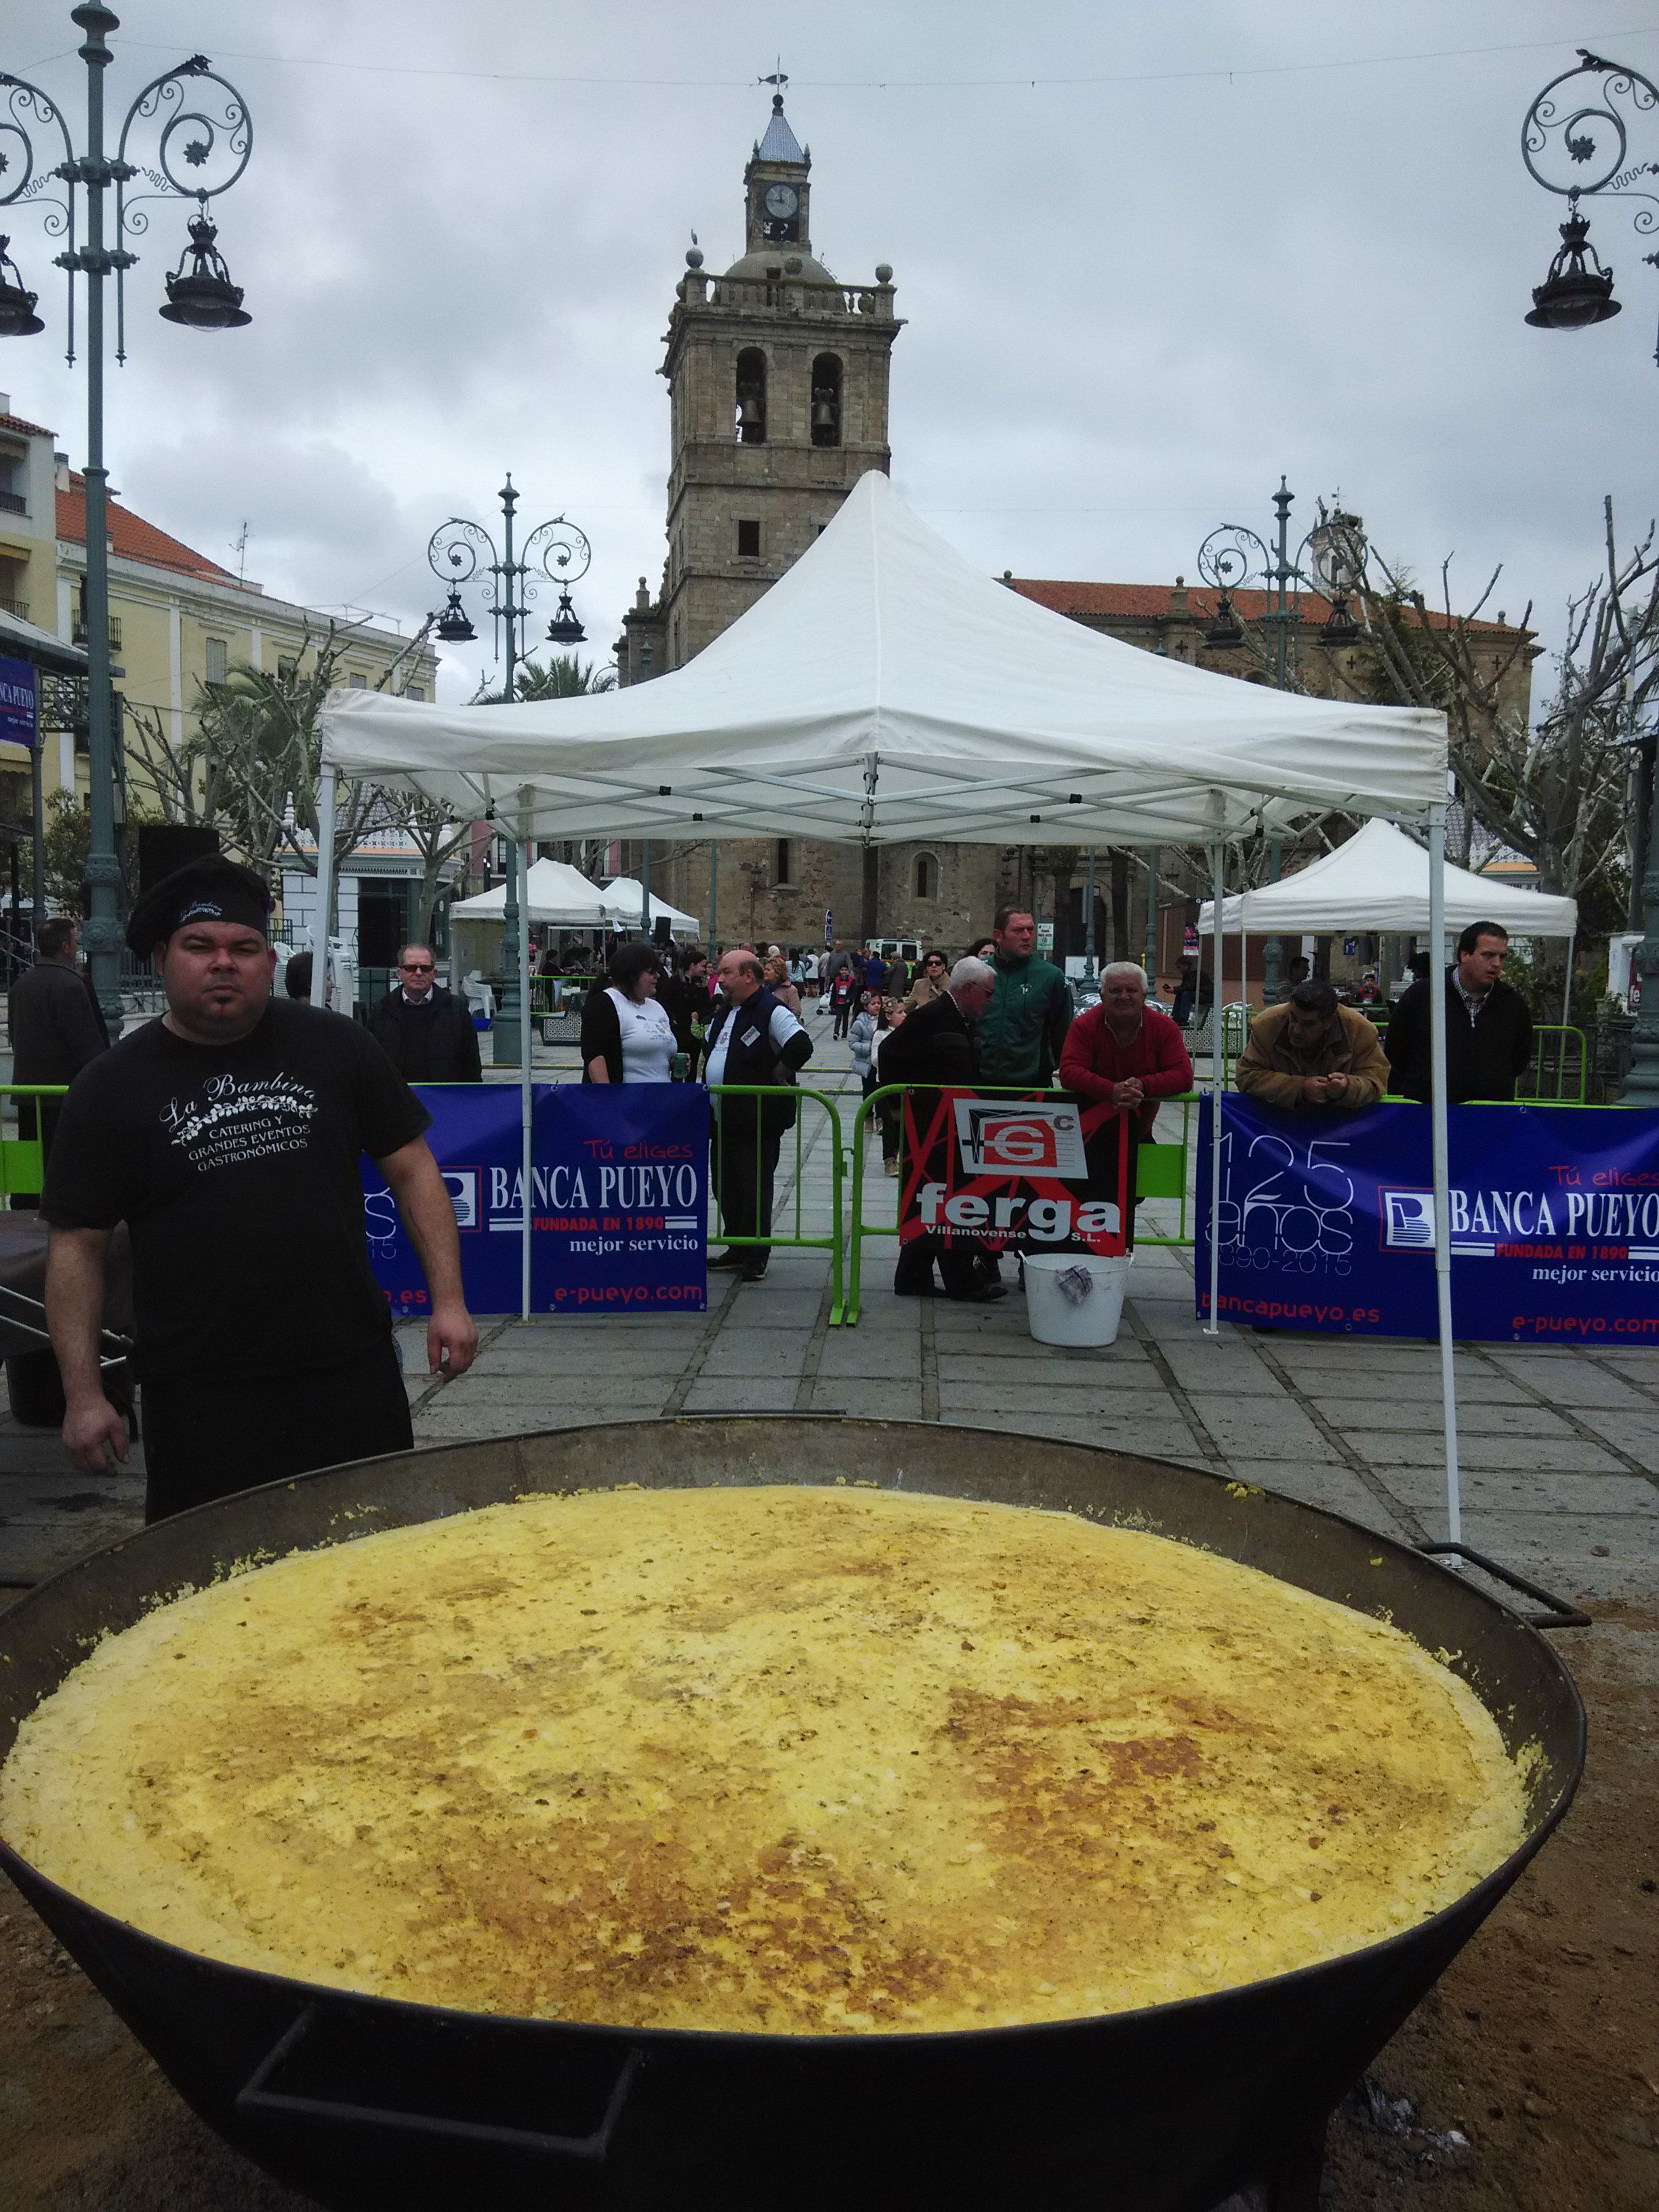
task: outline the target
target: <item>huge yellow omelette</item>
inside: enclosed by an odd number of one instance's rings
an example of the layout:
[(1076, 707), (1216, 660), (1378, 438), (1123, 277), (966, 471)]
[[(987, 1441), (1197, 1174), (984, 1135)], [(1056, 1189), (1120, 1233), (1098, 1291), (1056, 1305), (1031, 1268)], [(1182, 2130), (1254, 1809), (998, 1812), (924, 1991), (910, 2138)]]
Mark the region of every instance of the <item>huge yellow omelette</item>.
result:
[(1523, 1835), (1522, 1783), (1486, 1710), (1455, 1676), (1392, 1626), (1188, 1546), (1064, 1514), (854, 1488), (760, 1487), (545, 1495), (289, 1557), (168, 1604), (95, 1650), (25, 1723), (0, 1778), (0, 1818), (9, 1842), (45, 1874), (113, 1915), (194, 1951), (302, 1979), (479, 2011), (652, 2027), (812, 2033), (963, 2029), (1075, 2017), (1183, 1998), (1310, 1964), (1396, 1932), (1452, 1901), (1504, 1859)]

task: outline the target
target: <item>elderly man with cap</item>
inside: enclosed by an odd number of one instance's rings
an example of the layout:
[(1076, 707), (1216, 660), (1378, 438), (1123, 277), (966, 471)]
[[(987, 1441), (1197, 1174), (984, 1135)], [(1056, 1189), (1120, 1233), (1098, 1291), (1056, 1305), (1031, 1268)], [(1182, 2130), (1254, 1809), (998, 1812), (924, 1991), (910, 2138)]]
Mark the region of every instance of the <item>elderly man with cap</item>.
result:
[(359, 1164), (365, 1151), (380, 1164), (424, 1267), (432, 1299), (427, 1346), (431, 1370), (453, 1378), (471, 1364), (477, 1337), (464, 1302), (453, 1206), (423, 1135), (429, 1117), (366, 1030), (322, 1012), (271, 996), (276, 956), (265, 936), (270, 898), (254, 872), (213, 856), (174, 872), (138, 904), (128, 928), (128, 945), (159, 964), (167, 1010), (85, 1068), (67, 1097), (41, 1201), (52, 1232), (46, 1304), (66, 1395), (64, 1442), (78, 1466), (95, 1473), (127, 1454), (125, 1421), (102, 1390), (97, 1352), (105, 1255), (116, 1223), (128, 1222), (133, 1256), (137, 1370), (143, 1388), (148, 1520), (324, 1465), (411, 1448), (410, 1422), (385, 1299), (368, 1266)]

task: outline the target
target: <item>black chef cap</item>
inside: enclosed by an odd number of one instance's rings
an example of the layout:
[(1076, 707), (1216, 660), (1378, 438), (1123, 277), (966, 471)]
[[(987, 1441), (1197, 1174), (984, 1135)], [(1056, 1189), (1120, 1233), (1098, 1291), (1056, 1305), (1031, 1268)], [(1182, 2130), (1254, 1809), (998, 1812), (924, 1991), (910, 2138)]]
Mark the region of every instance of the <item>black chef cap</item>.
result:
[(198, 920), (220, 921), (265, 932), (273, 902), (263, 879), (255, 871), (217, 855), (206, 855), (173, 872), (137, 902), (132, 911), (125, 934), (129, 947), (139, 957), (149, 957), (156, 945), (189, 921)]

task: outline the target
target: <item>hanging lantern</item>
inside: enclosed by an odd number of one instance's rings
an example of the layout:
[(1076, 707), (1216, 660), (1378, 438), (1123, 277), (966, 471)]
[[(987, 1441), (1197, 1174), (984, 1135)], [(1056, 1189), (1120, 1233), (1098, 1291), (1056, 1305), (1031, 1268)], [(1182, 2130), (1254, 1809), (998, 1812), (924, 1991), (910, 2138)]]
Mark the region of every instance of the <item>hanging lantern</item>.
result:
[(158, 311), (162, 318), (190, 329), (215, 330), (247, 325), (252, 318), (242, 309), (243, 289), (232, 283), (227, 265), (216, 247), (216, 228), (207, 217), (204, 196), (199, 213), (189, 223), (189, 243), (181, 256), (179, 270), (165, 278), (169, 302)]
[(1533, 290), (1534, 308), (1524, 319), (1534, 327), (1566, 330), (1582, 328), (1608, 319), (1620, 312), (1620, 304), (1613, 299), (1613, 271), (1601, 267), (1595, 249), (1588, 244), (1589, 220), (1578, 213), (1575, 198), (1569, 221), (1560, 226), (1562, 246), (1553, 260), (1546, 282)]
[(1354, 646), (1364, 634), (1352, 617), (1347, 593), (1337, 592), (1333, 597), (1330, 611), (1320, 629), (1319, 642), (1328, 652)]
[(546, 635), (549, 641), (562, 647), (572, 647), (586, 641), (586, 633), (574, 612), (569, 593), (566, 591), (561, 592), (557, 611), (549, 624)]
[(1239, 647), (1243, 643), (1243, 634), (1229, 594), (1224, 590), (1220, 595), (1214, 620), (1204, 634), (1205, 647), (1212, 650), (1229, 650)]
[(435, 635), (445, 642), (466, 642), (475, 640), (476, 633), (461, 604), (458, 589), (451, 588), (444, 611), (435, 623)]
[(46, 325), (34, 313), (38, 295), (25, 288), (19, 270), (9, 254), (9, 237), (0, 234), (0, 336), (21, 336), (40, 333)]

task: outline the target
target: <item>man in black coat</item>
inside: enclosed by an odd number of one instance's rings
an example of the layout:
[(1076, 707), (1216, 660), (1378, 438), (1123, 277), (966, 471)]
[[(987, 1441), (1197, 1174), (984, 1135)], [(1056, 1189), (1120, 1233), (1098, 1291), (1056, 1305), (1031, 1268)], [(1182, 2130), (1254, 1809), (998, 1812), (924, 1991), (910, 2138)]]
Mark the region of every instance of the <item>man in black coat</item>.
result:
[(435, 985), (435, 959), (430, 947), (410, 943), (401, 949), (397, 971), (399, 981), (373, 1012), (367, 1024), (407, 1083), (479, 1083), (483, 1079), (477, 1033), (470, 1008), (447, 990)]
[[(38, 959), (14, 984), (9, 1000), (9, 1034), (15, 1056), (11, 1080), (17, 1085), (68, 1085), (82, 1068), (110, 1048), (106, 1025), (88, 978), (77, 969), (78, 934), (74, 920), (62, 917), (43, 921), (34, 932)], [(18, 1106), (20, 1137), (33, 1137), (39, 1127), (44, 1158), (50, 1154), (60, 1109), (58, 1101), (21, 1099)], [(35, 1197), (14, 1199), (14, 1206), (36, 1206)]]
[[(1465, 928), (1458, 941), (1456, 963), (1446, 973), (1448, 1097), (1451, 1104), (1470, 1100), (1509, 1102), (1514, 1099), (1516, 1081), (1532, 1062), (1534, 1022), (1521, 993), (1500, 979), (1508, 933), (1498, 924), (1480, 921)], [(1431, 975), (1414, 981), (1395, 1006), (1384, 1040), (1394, 1088), (1398, 1093), (1427, 1103), (1431, 1091)]]
[[(880, 1071), (883, 1084), (933, 1085), (955, 1089), (972, 1089), (978, 1078), (978, 1050), (973, 1026), (990, 1001), (996, 985), (995, 971), (986, 963), (970, 957), (956, 963), (945, 992), (913, 1011), (883, 1042)], [(901, 1243), (893, 1289), (899, 1295), (925, 1295), (933, 1291), (933, 1261), (937, 1259), (947, 1297), (960, 1302), (988, 1303), (1006, 1294), (1000, 1282), (987, 1280), (981, 1264), (985, 1256), (977, 1245), (927, 1232)], [(938, 1141), (927, 1168), (930, 1179), (942, 1181), (954, 1133), (947, 1128)], [(912, 1119), (918, 1128), (931, 1117), (932, 1099), (924, 1092), (911, 1095)]]

